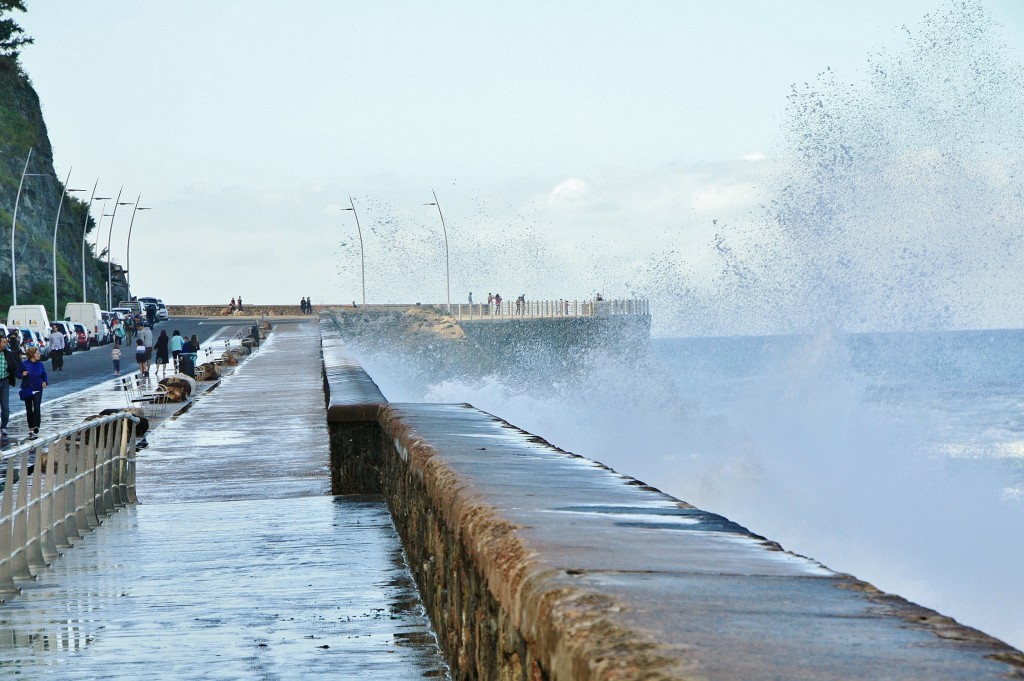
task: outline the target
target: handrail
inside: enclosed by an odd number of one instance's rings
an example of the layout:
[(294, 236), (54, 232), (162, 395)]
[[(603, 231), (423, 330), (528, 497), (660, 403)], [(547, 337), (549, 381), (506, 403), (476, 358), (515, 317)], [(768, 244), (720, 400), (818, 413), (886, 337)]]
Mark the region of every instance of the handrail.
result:
[[(457, 320), (502, 320), (523, 318), (599, 317), (625, 315), (650, 315), (649, 302), (645, 299), (595, 300), (529, 300), (522, 302), (503, 299), (500, 305), (484, 303), (466, 303), (452, 304), (449, 314)], [(445, 304), (439, 304), (432, 307), (444, 311)]]
[(0, 602), (21, 590), (15, 580), (33, 578), (75, 541), (96, 527), (118, 508), (137, 503), (135, 483), (136, 426), (141, 420), (128, 412), (117, 412), (46, 436), (3, 452), (0, 461), (4, 466), (0, 508)]

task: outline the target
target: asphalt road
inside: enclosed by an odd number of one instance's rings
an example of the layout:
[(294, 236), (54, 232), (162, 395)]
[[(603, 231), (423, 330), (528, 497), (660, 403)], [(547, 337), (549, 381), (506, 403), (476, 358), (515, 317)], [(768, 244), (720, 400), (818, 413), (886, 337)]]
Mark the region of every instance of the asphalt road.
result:
[[(65, 395), (78, 391), (113, 377), (113, 366), (111, 358), (112, 344), (95, 347), (87, 351), (76, 351), (73, 355), (65, 356), (63, 371), (52, 371), (52, 361), (46, 361), (49, 382), (44, 394), (44, 402)], [(177, 329), (186, 337), (196, 334), (201, 342), (207, 339), (224, 326), (251, 326), (254, 322), (250, 319), (228, 320), (190, 317), (178, 317), (157, 324), (154, 328), (154, 338), (158, 337), (161, 330), (166, 330), (169, 336)], [(134, 360), (134, 351), (122, 346), (121, 373), (130, 373), (138, 368)]]

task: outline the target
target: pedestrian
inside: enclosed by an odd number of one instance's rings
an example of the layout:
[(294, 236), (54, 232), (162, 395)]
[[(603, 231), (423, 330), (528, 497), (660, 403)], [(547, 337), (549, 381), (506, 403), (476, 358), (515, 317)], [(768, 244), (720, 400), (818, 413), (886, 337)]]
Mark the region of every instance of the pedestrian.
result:
[(148, 304), (146, 307), (146, 318), (148, 327), (153, 328), (156, 323), (156, 305), (152, 304)]
[(145, 362), (142, 368), (143, 375), (148, 378), (153, 351), (153, 333), (151, 328), (144, 326), (140, 331), (139, 336), (139, 340), (142, 341), (145, 351)]
[(230, 302), (229, 308), (232, 315), (235, 313), (236, 307), (236, 303), (235, 298), (232, 298)]
[(55, 323), (52, 327), (52, 331), (48, 339), (48, 344), (53, 371), (62, 371), (63, 366), (65, 343), (65, 337)]
[(20, 371), (19, 367), (21, 363), (23, 354), (20, 341), (21, 340), (20, 333), (15, 329), (10, 332), (8, 336), (8, 348), (11, 352), (13, 354), (16, 371)]
[(169, 347), (173, 360), (175, 373), (178, 373), (178, 367), (179, 357), (183, 349), (184, 341), (179, 330), (174, 330), (169, 342)]
[(141, 337), (136, 340), (135, 352), (135, 356), (139, 369), (140, 375), (144, 375), (146, 364), (146, 348)]
[(303, 298), (300, 298), (300, 314), (305, 315), (306, 313), (306, 300), (303, 296)]
[(16, 385), (17, 377), (17, 367), (15, 361), (14, 354), (8, 347), (7, 337), (0, 335), (0, 441), (6, 441), (8, 437), (8, 426), (10, 415), (10, 387)]
[(165, 330), (161, 330), (160, 336), (155, 343), (155, 349), (157, 369), (154, 371), (154, 375), (158, 375), (161, 370), (164, 377), (166, 377), (166, 369), (169, 358), (169, 338)]
[(502, 299), (499, 293), (495, 293), (494, 299), (495, 309), (495, 314), (500, 316), (501, 312)]
[(40, 359), (40, 353), (38, 347), (32, 346), (25, 351), (26, 361), (22, 362), (21, 367), (22, 382), (19, 396), (25, 401), (30, 440), (38, 436), (41, 419), (41, 406), (43, 390), (47, 385), (48, 379), (44, 364)]
[(119, 343), (115, 343), (112, 348), (111, 355), (114, 371), (115, 376), (120, 376), (120, 365), (121, 351)]
[(471, 291), (470, 291), (468, 295), (468, 303), (471, 307), (473, 303), (473, 295)]
[(306, 310), (307, 314), (312, 314), (313, 310), (312, 309), (311, 298), (307, 295), (305, 299), (306, 305)]
[(243, 311), (242, 297), (239, 295), (237, 298), (238, 307), (238, 311), (241, 312)]
[(198, 339), (196, 334), (193, 334), (189, 340), (189, 348), (188, 352), (193, 353), (198, 353), (200, 349), (200, 342)]

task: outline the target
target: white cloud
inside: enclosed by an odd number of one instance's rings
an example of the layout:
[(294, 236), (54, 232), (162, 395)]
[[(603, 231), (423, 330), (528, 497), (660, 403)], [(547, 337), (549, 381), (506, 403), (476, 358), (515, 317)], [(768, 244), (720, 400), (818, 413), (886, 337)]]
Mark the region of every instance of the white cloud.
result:
[(767, 155), (762, 152), (753, 152), (740, 157), (740, 160), (751, 162), (756, 162), (764, 160), (767, 158)]
[(557, 185), (549, 192), (548, 197), (551, 202), (563, 201), (576, 201), (587, 196), (589, 192), (589, 188), (584, 180), (577, 178), (568, 178)]

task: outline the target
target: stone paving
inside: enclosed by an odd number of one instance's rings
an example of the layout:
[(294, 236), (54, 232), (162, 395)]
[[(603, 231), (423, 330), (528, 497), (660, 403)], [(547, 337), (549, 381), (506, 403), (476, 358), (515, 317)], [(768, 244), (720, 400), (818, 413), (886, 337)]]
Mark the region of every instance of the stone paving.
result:
[[(447, 676), (384, 503), (377, 497), (329, 497), (329, 458), (316, 324), (305, 322), (277, 325), (263, 347), (178, 417), (169, 417), (147, 437), (151, 446), (138, 454), (138, 506), (121, 510), (59, 559), (19, 595), (0, 607), (0, 670), (30, 678), (287, 679), (323, 674), (336, 678), (405, 679)], [(94, 409), (103, 388), (66, 406), (63, 418), (77, 419), (82, 410)], [(56, 422), (60, 411), (55, 404), (49, 417)]]

